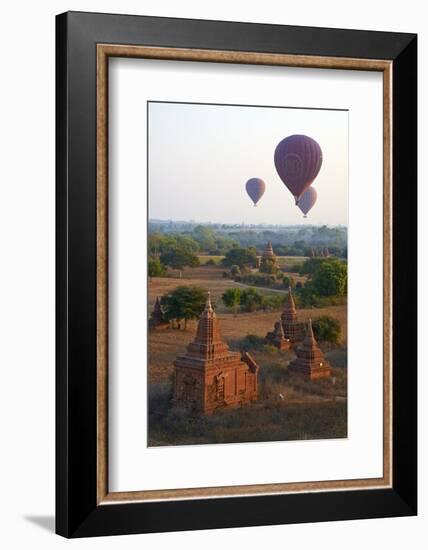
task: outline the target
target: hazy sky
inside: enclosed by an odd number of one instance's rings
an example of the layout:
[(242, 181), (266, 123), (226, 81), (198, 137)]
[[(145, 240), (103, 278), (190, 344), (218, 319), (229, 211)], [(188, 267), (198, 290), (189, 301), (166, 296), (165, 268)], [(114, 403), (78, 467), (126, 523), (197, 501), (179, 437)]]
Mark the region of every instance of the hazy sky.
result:
[[(204, 105), (193, 104), (149, 103), (149, 218), (228, 223), (265, 224), (347, 224), (348, 206), (348, 113), (344, 111)], [(273, 160), (275, 147), (281, 139), (292, 134), (305, 134), (318, 141), (323, 153), (323, 161), (321, 169), (313, 184), (318, 193), (318, 200), (306, 219), (294, 203), (294, 199), (277, 174)], [(266, 191), (256, 208), (246, 193), (245, 184), (250, 177), (260, 177), (266, 182)]]

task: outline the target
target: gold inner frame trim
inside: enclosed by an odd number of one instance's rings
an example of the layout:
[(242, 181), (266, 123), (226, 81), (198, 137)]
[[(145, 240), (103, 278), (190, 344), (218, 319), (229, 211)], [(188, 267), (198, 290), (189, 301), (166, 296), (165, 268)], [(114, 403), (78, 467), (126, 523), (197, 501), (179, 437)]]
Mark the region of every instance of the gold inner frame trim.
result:
[[(97, 51), (97, 368), (97, 503), (102, 506), (111, 503), (174, 500), (304, 492), (385, 488), (392, 486), (392, 71), (393, 65), (391, 61), (330, 57), (176, 48), (97, 44)], [(376, 71), (383, 73), (383, 382), (383, 476), (379, 478), (264, 484), (234, 486), (119, 492), (109, 492), (108, 485), (108, 61), (109, 57), (123, 57), (155, 59), (263, 65), (294, 67)]]

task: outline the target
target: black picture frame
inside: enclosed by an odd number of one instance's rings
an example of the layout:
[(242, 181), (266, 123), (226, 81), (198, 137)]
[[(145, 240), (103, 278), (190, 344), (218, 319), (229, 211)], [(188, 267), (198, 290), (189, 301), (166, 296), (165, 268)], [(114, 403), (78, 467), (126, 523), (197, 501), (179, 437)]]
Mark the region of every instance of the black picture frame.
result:
[[(410, 34), (151, 17), (69, 12), (56, 17), (56, 400), (56, 533), (66, 537), (77, 537), (326, 521), (415, 515), (417, 511), (417, 259), (417, 35)], [(96, 174), (97, 168), (96, 133), (96, 47), (99, 43), (275, 53), (315, 56), (328, 56), (392, 61), (393, 229), (392, 233), (393, 265), (392, 321), (393, 331), (393, 479), (392, 488), (332, 491), (254, 496), (97, 505), (97, 481), (96, 270)]]

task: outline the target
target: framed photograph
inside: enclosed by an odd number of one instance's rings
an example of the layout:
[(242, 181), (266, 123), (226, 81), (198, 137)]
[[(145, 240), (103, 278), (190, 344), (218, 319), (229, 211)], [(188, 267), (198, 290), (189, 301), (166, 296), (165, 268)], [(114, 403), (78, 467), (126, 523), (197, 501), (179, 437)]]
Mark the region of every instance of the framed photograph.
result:
[(416, 141), (417, 37), (409, 34), (70, 12), (57, 16), (57, 152), (57, 357), (56, 386), (57, 534), (74, 537), (401, 516), (417, 514), (416, 187)]

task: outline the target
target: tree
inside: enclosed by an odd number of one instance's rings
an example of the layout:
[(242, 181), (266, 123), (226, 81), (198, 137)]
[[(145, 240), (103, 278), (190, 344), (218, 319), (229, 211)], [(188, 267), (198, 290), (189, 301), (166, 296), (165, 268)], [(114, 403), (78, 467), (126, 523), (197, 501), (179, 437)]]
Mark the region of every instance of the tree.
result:
[(194, 239), (187, 235), (182, 235), (174, 233), (163, 234), (157, 233), (150, 233), (148, 237), (148, 247), (150, 255), (157, 255), (169, 252), (172, 250), (181, 250), (192, 253), (197, 253), (199, 250), (199, 244)]
[(178, 249), (173, 249), (169, 251), (162, 254), (160, 258), (160, 262), (171, 267), (171, 268), (179, 270), (180, 274), (180, 279), (182, 275), (182, 271), (185, 266), (191, 267), (195, 267), (200, 265), (199, 258), (193, 253), (184, 250)]
[(162, 244), (164, 240), (164, 237), (158, 233), (153, 233), (148, 235), (148, 246), (149, 254), (159, 254), (162, 250)]
[(278, 268), (276, 264), (276, 260), (274, 259), (266, 258), (262, 258), (260, 262), (259, 272), (261, 273), (274, 274), (277, 272)]
[(197, 240), (202, 250), (209, 252), (215, 249), (216, 245), (215, 237), (214, 231), (210, 228), (205, 226), (199, 225), (194, 228), (193, 233), (194, 238)]
[(327, 261), (329, 261), (322, 258), (308, 258), (304, 263), (300, 265), (298, 270), (301, 276), (302, 275), (313, 275), (318, 268), (322, 265), (322, 263)]
[(241, 293), (240, 304), (244, 307), (246, 311), (251, 312), (256, 310), (260, 308), (262, 304), (262, 296), (255, 288), (251, 287), (250, 288), (242, 291)]
[(222, 296), (222, 300), (226, 307), (234, 309), (234, 316), (237, 317), (237, 309), (240, 303), (241, 295), (241, 289), (237, 288), (230, 288), (225, 291)]
[(340, 260), (332, 259), (334, 260), (323, 261), (315, 271), (312, 277), (312, 286), (315, 292), (320, 296), (342, 296), (346, 294), (347, 290), (347, 263)]
[(165, 265), (163, 265), (159, 259), (160, 258), (149, 258), (148, 263), (148, 273), (150, 278), (155, 277), (164, 277), (166, 273), (166, 269)]
[(223, 260), (223, 264), (226, 266), (238, 265), (241, 269), (245, 267), (255, 267), (257, 262), (257, 254), (255, 248), (233, 248), (227, 252)]
[(176, 320), (179, 325), (181, 320), (184, 320), (184, 328), (187, 329), (187, 320), (198, 318), (201, 314), (205, 306), (207, 294), (206, 290), (200, 287), (183, 285), (177, 287), (172, 291), (161, 297), (161, 303), (163, 307), (164, 315), (166, 320)]
[(339, 321), (331, 316), (325, 315), (314, 320), (312, 324), (315, 338), (319, 342), (328, 342), (332, 343), (337, 344), (339, 340), (341, 330), (341, 326)]

